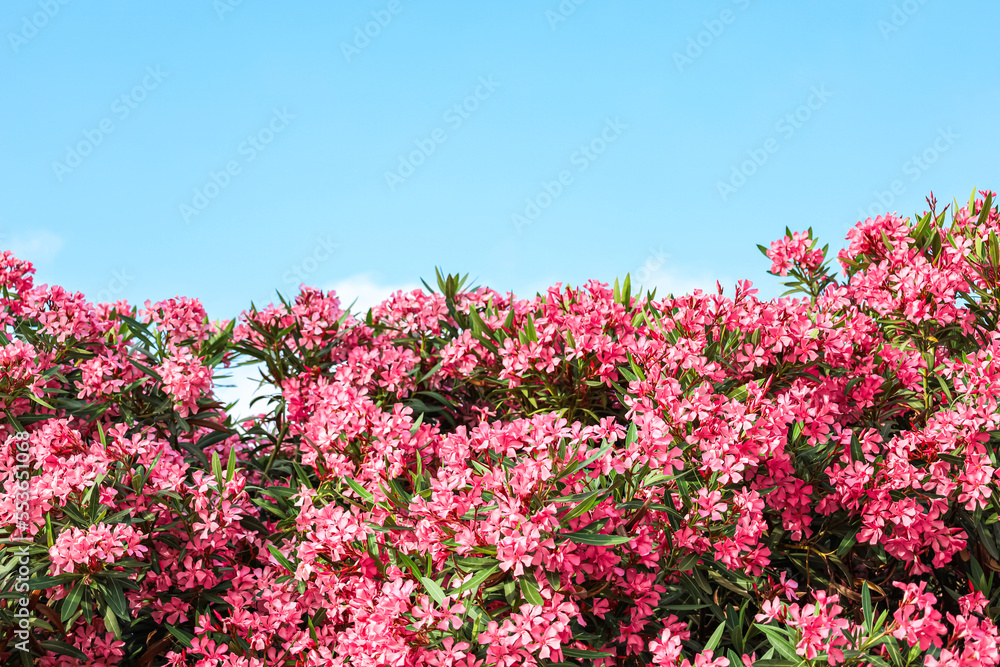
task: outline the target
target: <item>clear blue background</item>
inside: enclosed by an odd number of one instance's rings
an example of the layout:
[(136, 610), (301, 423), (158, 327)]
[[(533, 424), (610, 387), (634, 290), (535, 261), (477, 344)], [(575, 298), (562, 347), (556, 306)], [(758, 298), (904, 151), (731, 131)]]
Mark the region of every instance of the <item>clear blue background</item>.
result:
[[(674, 292), (750, 277), (767, 296), (781, 292), (754, 245), (810, 225), (835, 248), (859, 217), (898, 179), (906, 190), (883, 209), (909, 215), (921, 208), (930, 189), (946, 201), (1000, 185), (997, 2), (671, 2), (587, 0), (556, 23), (559, 1), (453, 2), (398, 0), (399, 13), (350, 59), (342, 51), (389, 1), (342, 2), (245, 0), (234, 7), (211, 1), (67, 3), (38, 30), (25, 29), (46, 2), (7, 0), (0, 7), (0, 243), (37, 263), (39, 281), (135, 303), (180, 295), (201, 297), (213, 317), (232, 317), (246, 307), (296, 290), (292, 268), (309, 269), (306, 282), (370, 301), (392, 288), (416, 285), (438, 267), (471, 274), (482, 284), (527, 295), (556, 281), (611, 280), (628, 272)], [(438, 127), (448, 137), (405, 182), (390, 190), (384, 175)], [(518, 231), (511, 218), (564, 168), (574, 179), (532, 224)], [(231, 159), (242, 169), (201, 213), (185, 223), (179, 209)], [(107, 117), (115, 129), (60, 182), (52, 166)], [(779, 148), (736, 192), (723, 199), (717, 185), (770, 138)], [(239, 151), (240, 143), (266, 126), (276, 107), (296, 116), (251, 163)], [(597, 137), (610, 117), (628, 126), (581, 174), (572, 161), (574, 152)], [(481, 76), (500, 84), (457, 129), (445, 121), (445, 112), (474, 92)], [(124, 120), (113, 110), (115, 101), (142, 83), (148, 66), (167, 75)], [(807, 100), (815, 85), (833, 94), (789, 138), (776, 127)], [(911, 158), (931, 149), (941, 129), (959, 137), (914, 176)], [(319, 238), (338, 247), (327, 257)], [(679, 66), (676, 53), (697, 56)]]

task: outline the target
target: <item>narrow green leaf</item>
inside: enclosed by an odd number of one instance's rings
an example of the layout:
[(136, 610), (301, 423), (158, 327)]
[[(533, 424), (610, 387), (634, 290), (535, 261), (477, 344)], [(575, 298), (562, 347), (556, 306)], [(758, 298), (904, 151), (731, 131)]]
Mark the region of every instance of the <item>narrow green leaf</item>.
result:
[(612, 546), (626, 543), (632, 540), (634, 537), (626, 536), (599, 534), (588, 532), (564, 533), (560, 534), (561, 537), (565, 537), (572, 541), (577, 543), (601, 546)]
[(58, 640), (46, 640), (39, 642), (40, 646), (47, 651), (66, 656), (75, 658), (82, 661), (88, 661), (88, 656), (79, 649), (65, 642)]
[(525, 318), (524, 323), (524, 327), (528, 337), (528, 341), (537, 342), (537, 334), (535, 329), (533, 320), (533, 316), (529, 314)]
[(440, 585), (428, 577), (421, 577), (421, 581), (432, 599), (440, 605), (444, 605), (445, 599), (445, 595)]
[(888, 616), (888, 610), (884, 610), (879, 617), (875, 622), (871, 631), (869, 634), (877, 634), (881, 629), (884, 623)]
[(483, 570), (477, 574), (467, 582), (451, 593), (452, 597), (458, 595), (468, 590), (478, 590), (479, 586), (495, 573), (495, 572), (499, 570), (499, 564), (495, 564), (487, 569)]
[(577, 469), (584, 469), (599, 458), (605, 455), (611, 449), (612, 445), (605, 442), (605, 444), (596, 452), (579, 465)]
[(636, 425), (633, 421), (629, 426), (626, 437), (624, 448), (627, 449), (636, 441), (637, 437), (637, 429)]
[(123, 620), (131, 620), (126, 599), (120, 586), (115, 579), (108, 579), (105, 588), (107, 592), (105, 599), (106, 603), (110, 606), (116, 615)]
[(213, 473), (217, 481), (217, 486), (221, 492), (225, 482), (225, 479), (222, 473), (220, 458), (217, 452), (213, 452), (211, 461)]
[(67, 583), (82, 578), (83, 574), (62, 574), (55, 576), (46, 576), (34, 578), (29, 581), (29, 590), (42, 590)]
[(267, 548), (270, 552), (280, 564), (292, 573), (296, 572), (296, 566), (273, 545), (269, 544)]
[(593, 658), (614, 657), (614, 654), (606, 652), (591, 650), (586, 650), (566, 647), (562, 647), (562, 654), (567, 657), (580, 658)]
[(755, 626), (767, 635), (770, 640), (773, 647), (785, 658), (791, 660), (800, 660), (799, 656), (796, 654), (794, 646), (788, 639), (785, 631), (775, 627), (762, 624), (756, 622)]
[(890, 667), (889, 663), (888, 663), (880, 657), (874, 654), (869, 651), (864, 656), (866, 660), (876, 667)]
[(535, 605), (542, 605), (543, 601), (533, 575), (529, 573), (525, 576), (519, 579), (519, 582), (524, 599), (529, 603)]
[(904, 661), (895, 641), (890, 640), (883, 643), (888, 651), (893, 664), (896, 667), (904, 667)]
[(404, 563), (410, 570), (414, 577), (422, 580), (423, 576), (416, 564), (409, 556), (403, 553), (398, 553), (397, 555), (398, 559)]
[(709, 650), (713, 651), (718, 647), (724, 632), (726, 626), (726, 622), (721, 622), (718, 626), (704, 646), (704, 650), (708, 651)]
[(286, 512), (273, 503), (257, 498), (252, 498), (251, 500), (254, 504), (267, 510), (281, 519), (285, 519), (288, 516)]
[(233, 478), (235, 473), (236, 461), (236, 451), (235, 447), (230, 449), (230, 453), (229, 460), (227, 465), (226, 478), (226, 483), (231, 482)]
[(104, 611), (103, 617), (105, 624), (105, 628), (111, 631), (118, 640), (122, 639), (122, 632), (118, 623), (117, 616), (109, 604)]
[(370, 501), (373, 499), (373, 495), (365, 489), (356, 481), (345, 476), (343, 479), (346, 484), (366, 501)]
[(194, 636), (181, 629), (169, 624), (165, 624), (166, 629), (186, 648), (191, 648), (191, 642), (194, 638)]
[(593, 508), (599, 501), (602, 494), (607, 493), (603, 488), (598, 490), (588, 493), (582, 501), (574, 507), (569, 510), (559, 521), (565, 526), (571, 520), (580, 516)]
[(870, 590), (867, 582), (863, 582), (862, 599), (864, 619), (864, 628), (870, 633), (874, 619), (872, 605)]
[(73, 616), (79, 607), (85, 587), (81, 582), (77, 582), (64, 599), (61, 610), (61, 619), (64, 624)]

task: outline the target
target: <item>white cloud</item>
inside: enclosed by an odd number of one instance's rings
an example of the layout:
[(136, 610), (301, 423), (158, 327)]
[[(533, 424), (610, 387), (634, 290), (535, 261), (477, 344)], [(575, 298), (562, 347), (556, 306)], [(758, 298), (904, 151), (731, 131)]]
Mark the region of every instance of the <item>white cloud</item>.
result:
[(341, 305), (344, 309), (356, 299), (357, 300), (352, 309), (353, 314), (364, 314), (370, 308), (383, 301), (393, 293), (399, 290), (408, 291), (422, 287), (422, 285), (413, 283), (395, 284), (381, 284), (376, 281), (371, 272), (367, 272), (353, 275), (324, 287), (325, 290), (334, 290), (341, 301)]
[(62, 237), (45, 230), (17, 234), (0, 234), (0, 244), (7, 250), (11, 250), (16, 257), (36, 263), (47, 263), (52, 261), (60, 251), (64, 243)]

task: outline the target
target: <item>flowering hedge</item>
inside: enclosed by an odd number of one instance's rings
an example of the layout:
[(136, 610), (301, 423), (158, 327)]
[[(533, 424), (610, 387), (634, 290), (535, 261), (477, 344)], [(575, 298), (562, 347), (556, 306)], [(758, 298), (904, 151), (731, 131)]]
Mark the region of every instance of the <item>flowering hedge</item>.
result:
[[(334, 294), (303, 287), (295, 299), (244, 312), (238, 321), (212, 322), (196, 299), (94, 305), (60, 287), (34, 285), (30, 263), (0, 254), (0, 395), (4, 410), (0, 468), (0, 662), (12, 665), (317, 665), (473, 667), (524, 665), (666, 665), (788, 667), (795, 665), (998, 665), (1000, 534), (996, 472), (1000, 425), (1000, 218), (991, 192), (969, 200), (910, 220), (887, 214), (851, 229), (838, 277), (810, 232), (789, 233), (763, 250), (795, 295), (763, 302), (745, 281), (733, 293), (658, 297), (592, 281), (580, 289), (558, 286), (527, 300), (439, 275), (437, 287), (397, 294), (361, 316), (345, 311)], [(249, 362), (259, 364), (266, 392), (255, 417), (238, 423), (212, 393), (215, 370)]]

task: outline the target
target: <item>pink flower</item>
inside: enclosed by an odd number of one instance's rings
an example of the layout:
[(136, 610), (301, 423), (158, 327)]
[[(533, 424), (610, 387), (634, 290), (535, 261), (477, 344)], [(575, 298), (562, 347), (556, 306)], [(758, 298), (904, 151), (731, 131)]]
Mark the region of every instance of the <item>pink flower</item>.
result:
[(795, 232), (791, 235), (773, 242), (766, 255), (773, 261), (769, 272), (782, 276), (786, 276), (789, 270), (795, 266), (799, 267), (806, 273), (811, 273), (820, 267), (824, 258), (823, 250), (812, 250), (814, 243), (811, 238), (810, 232)]
[(904, 598), (899, 607), (892, 615), (899, 627), (892, 634), (898, 639), (905, 638), (910, 646), (919, 646), (921, 651), (925, 651), (932, 645), (940, 648), (942, 644), (942, 637), (948, 629), (940, 622), (942, 614), (932, 607), (937, 600), (933, 594), (924, 592), (926, 585), (925, 581), (918, 582), (920, 584), (895, 582), (894, 585), (904, 591)]
[(202, 365), (200, 361), (188, 348), (172, 348), (170, 357), (156, 368), (163, 380), (164, 388), (175, 403), (178, 414), (182, 417), (186, 417), (197, 410), (197, 401), (203, 394), (212, 391), (212, 376), (210, 370)]

